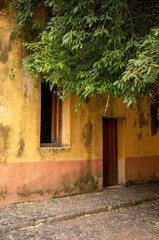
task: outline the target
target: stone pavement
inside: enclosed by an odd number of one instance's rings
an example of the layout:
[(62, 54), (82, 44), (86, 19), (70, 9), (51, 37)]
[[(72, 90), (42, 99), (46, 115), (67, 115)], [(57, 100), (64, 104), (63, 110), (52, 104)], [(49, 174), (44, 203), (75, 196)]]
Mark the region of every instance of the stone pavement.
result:
[(87, 240), (91, 239), (96, 240), (155, 240), (159, 239), (159, 218), (158, 214), (159, 210), (159, 200), (143, 203), (139, 205), (123, 208), (108, 211), (95, 214), (86, 215), (72, 219), (68, 220), (64, 220), (59, 222), (47, 223), (39, 223), (38, 225), (26, 227), (11, 231), (5, 234), (0, 234), (0, 239), (3, 240)]
[[(28, 202), (17, 204), (12, 204), (0, 207), (0, 239), (14, 239), (18, 240), (28, 239), (116, 239), (118, 237), (110, 238), (101, 238), (88, 236), (88, 238), (82, 236), (78, 238), (78, 232), (83, 220), (83, 224), (86, 228), (87, 224), (84, 219), (88, 218), (92, 219), (92, 216), (96, 215), (95, 220), (91, 220), (93, 229), (97, 224), (97, 222), (105, 224), (105, 220), (111, 226), (112, 221), (108, 221), (111, 214), (117, 214), (116, 226), (120, 225), (124, 220), (125, 212), (129, 210), (129, 219), (125, 219), (128, 221), (128, 227), (135, 220), (139, 219), (141, 224), (142, 209), (147, 209), (146, 219), (149, 219), (149, 212), (151, 212), (150, 221), (153, 216), (156, 217), (156, 223), (158, 223), (159, 216), (158, 212), (159, 208), (159, 187), (159, 183), (155, 183), (151, 184), (138, 185), (130, 187), (119, 187), (111, 189), (105, 189), (101, 192), (91, 193), (72, 196), (69, 197), (57, 198), (50, 200), (34, 202)], [(75, 233), (74, 237), (69, 234), (70, 237), (55, 237), (55, 231), (53, 238), (48, 237), (34, 238), (39, 230), (37, 229), (43, 229), (43, 232), (47, 231), (46, 235), (53, 229), (57, 229), (57, 231), (63, 231), (59, 227), (64, 225), (68, 225), (64, 228), (68, 230), (69, 228), (72, 233), (74, 231), (72, 226), (75, 226)], [(148, 205), (139, 205), (137, 204), (150, 201), (152, 200), (158, 200), (154, 203), (153, 201)], [(156, 233), (159, 229), (159, 226), (154, 226), (154, 233), (156, 228)], [(123, 230), (123, 238), (118, 239), (132, 239), (130, 238), (125, 238)], [(159, 238), (152, 238), (139, 238), (142, 239), (159, 239)], [(135, 206), (132, 208), (127, 208), (130, 206)], [(99, 236), (97, 231), (94, 232)], [(133, 221), (129, 221), (131, 217)], [(104, 227), (103, 233), (104, 235), (105, 229)], [(14, 235), (10, 238), (10, 234)], [(77, 224), (76, 221), (81, 223)], [(55, 227), (52, 227), (53, 223)], [(142, 233), (142, 227), (141, 229), (141, 235)], [(88, 234), (89, 229), (86, 233)], [(26, 234), (28, 230), (28, 235)], [(156, 208), (156, 204), (158, 204)], [(50, 230), (46, 230), (50, 228)]]

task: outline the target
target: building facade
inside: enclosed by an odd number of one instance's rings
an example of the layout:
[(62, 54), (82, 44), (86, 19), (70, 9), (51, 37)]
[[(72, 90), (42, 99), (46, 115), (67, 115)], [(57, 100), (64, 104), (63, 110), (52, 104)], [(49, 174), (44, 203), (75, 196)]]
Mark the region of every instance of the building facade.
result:
[(8, 8), (2, 2), (0, 5), (0, 204), (4, 204), (21, 201), (45, 199), (66, 195), (101, 190), (103, 186), (121, 184), (127, 185), (152, 181), (157, 181), (159, 178), (159, 135), (157, 131), (158, 127), (157, 110), (155, 106), (151, 107), (147, 100), (140, 100), (134, 105), (129, 108), (123, 103), (123, 99), (116, 99), (110, 98), (108, 109), (106, 107), (108, 96), (92, 98), (89, 103), (75, 111), (78, 100), (76, 96), (74, 96), (61, 102), (54, 93), (48, 92), (47, 86), (39, 84), (36, 88), (31, 75), (24, 70), (17, 62), (24, 57), (24, 51), (20, 40), (14, 33)]

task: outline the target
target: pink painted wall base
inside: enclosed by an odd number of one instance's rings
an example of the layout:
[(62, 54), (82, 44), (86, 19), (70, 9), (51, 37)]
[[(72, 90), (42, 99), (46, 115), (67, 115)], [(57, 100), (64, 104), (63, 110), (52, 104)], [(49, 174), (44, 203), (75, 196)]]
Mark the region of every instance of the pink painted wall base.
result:
[(28, 201), (46, 199), (61, 196), (79, 193), (83, 192), (87, 192), (96, 191), (102, 189), (102, 160), (93, 160), (91, 161), (88, 160), (84, 161), (68, 161), (46, 162), (15, 163), (1, 164), (0, 167), (0, 205), (5, 204), (16, 202)]

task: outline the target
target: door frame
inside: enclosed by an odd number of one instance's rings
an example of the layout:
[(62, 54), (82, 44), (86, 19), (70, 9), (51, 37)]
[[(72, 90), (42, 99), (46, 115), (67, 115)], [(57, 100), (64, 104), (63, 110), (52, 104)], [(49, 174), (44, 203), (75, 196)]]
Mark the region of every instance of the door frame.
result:
[[(116, 119), (117, 121), (117, 127), (116, 131), (117, 137), (117, 184), (120, 185), (125, 185), (126, 181), (125, 166), (125, 118), (121, 117), (120, 118), (114, 117), (115, 118), (111, 117), (103, 116), (102, 119), (102, 124), (103, 122), (103, 118), (107, 118)], [(103, 166), (102, 168), (102, 173), (103, 171)], [(103, 132), (103, 127), (102, 130)], [(103, 147), (103, 142), (102, 145)]]

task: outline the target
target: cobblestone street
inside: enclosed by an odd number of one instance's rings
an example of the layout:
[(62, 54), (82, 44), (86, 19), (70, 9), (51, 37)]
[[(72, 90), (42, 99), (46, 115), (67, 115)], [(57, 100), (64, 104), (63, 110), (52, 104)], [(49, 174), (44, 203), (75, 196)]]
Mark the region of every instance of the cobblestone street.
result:
[(125, 187), (113, 189), (105, 190), (103, 192), (77, 195), (63, 198), (53, 199), (49, 201), (29, 202), (18, 204), (13, 204), (0, 207), (0, 240), (10, 240), (12, 239), (19, 240), (31, 239), (34, 240), (47, 239), (45, 240), (55, 239), (66, 240), (79, 239), (83, 240), (88, 239), (117, 239), (126, 240), (159, 239), (159, 184), (147, 184), (125, 188)]

